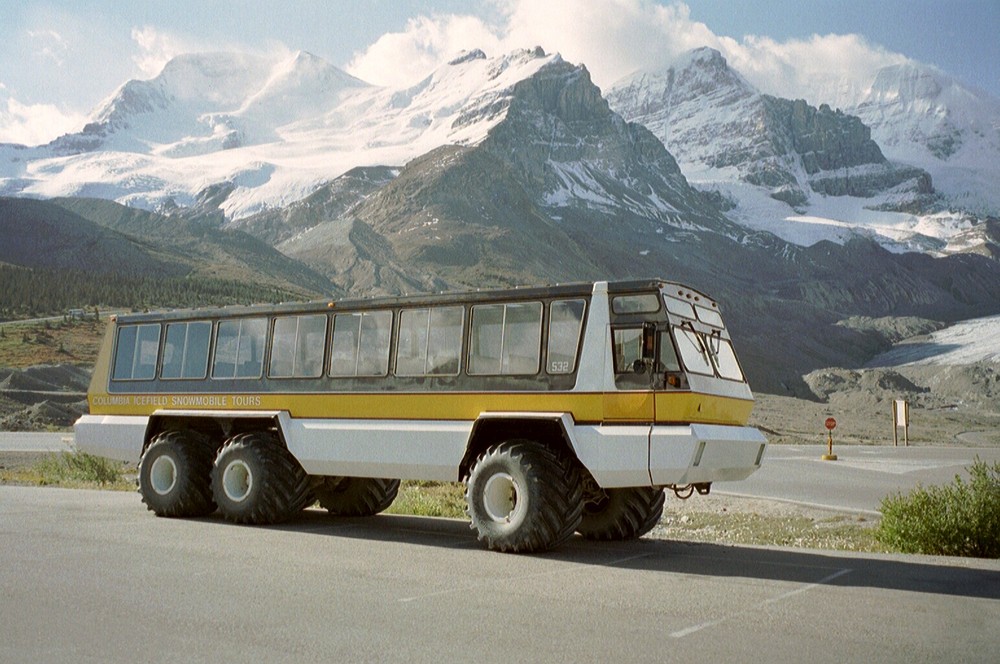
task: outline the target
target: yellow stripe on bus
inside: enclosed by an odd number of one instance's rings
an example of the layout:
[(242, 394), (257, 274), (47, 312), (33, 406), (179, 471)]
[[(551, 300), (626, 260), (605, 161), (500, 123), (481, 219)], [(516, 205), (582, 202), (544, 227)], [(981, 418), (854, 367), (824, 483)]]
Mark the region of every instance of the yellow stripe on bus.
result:
[(622, 422), (651, 422), (655, 406), (655, 421), (745, 425), (753, 405), (751, 400), (684, 392), (671, 393), (625, 392), (593, 393), (539, 392), (523, 393), (335, 393), (313, 394), (286, 393), (248, 394), (109, 394), (105, 392), (89, 395), (90, 414), (147, 416), (159, 410), (286, 411), (293, 417), (323, 419), (450, 420), (473, 421), (483, 412), (570, 412), (577, 423)]

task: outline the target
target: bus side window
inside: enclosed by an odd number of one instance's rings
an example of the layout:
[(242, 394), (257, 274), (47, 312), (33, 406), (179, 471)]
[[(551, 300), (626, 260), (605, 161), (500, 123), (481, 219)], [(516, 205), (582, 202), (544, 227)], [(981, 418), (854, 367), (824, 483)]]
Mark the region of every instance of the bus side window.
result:
[(159, 348), (160, 324), (143, 324), (119, 327), (114, 370), (112, 375), (114, 380), (150, 380), (154, 378)]
[(635, 372), (636, 362), (641, 361), (643, 345), (643, 328), (624, 328), (613, 330), (614, 338), (614, 350), (615, 372), (619, 374), (626, 373)]
[(392, 311), (378, 311), (363, 314), (361, 322), (357, 372), (358, 376), (385, 376), (388, 371), (391, 333), (392, 329)]
[(549, 316), (548, 341), (547, 350), (547, 370), (549, 374), (568, 374), (574, 372), (585, 309), (585, 300), (564, 300), (551, 302)]
[(262, 368), (267, 322), (265, 318), (252, 318), (222, 321), (218, 324), (212, 377), (225, 379), (244, 378), (260, 378)]
[(292, 316), (275, 318), (269, 372), (270, 376), (279, 378), (298, 377), (319, 377), (323, 370), (323, 358), (327, 319), (326, 315), (311, 315), (307, 316)]
[(334, 323), (330, 369), (330, 375), (336, 377), (373, 376), (385, 376), (388, 370), (389, 348), (392, 320), (392, 311), (376, 311), (359, 313), (339, 314), (334, 317)]
[(471, 339), (469, 365), (469, 373), (475, 375), (534, 375), (539, 371), (542, 319), (542, 304), (538, 302), (474, 306), (472, 310)]
[(171, 323), (166, 326), (166, 333), (161, 371), (161, 379), (205, 379), (207, 369), (211, 331), (211, 323), (204, 321), (183, 323)]
[(357, 359), (359, 342), (359, 331), (362, 314), (339, 314), (334, 317), (330, 366), (330, 376), (356, 376)]
[(440, 307), (431, 309), (428, 338), (427, 361), (426, 373), (430, 375), (455, 375), (459, 374), (464, 320), (464, 307)]
[(457, 375), (459, 371), (464, 314), (464, 307), (456, 306), (405, 310), (401, 312), (398, 332), (396, 366), (396, 374), (402, 376), (441, 375)]

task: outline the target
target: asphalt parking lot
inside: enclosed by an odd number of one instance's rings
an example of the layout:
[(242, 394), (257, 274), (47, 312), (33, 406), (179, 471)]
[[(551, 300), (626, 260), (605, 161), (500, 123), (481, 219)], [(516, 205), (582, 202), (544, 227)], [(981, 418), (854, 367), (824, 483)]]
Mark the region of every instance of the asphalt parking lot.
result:
[(994, 661), (1000, 617), (1000, 561), (837, 553), (645, 540), (595, 545), (578, 538), (558, 551), (531, 557), (483, 551), (464, 521), (391, 516), (336, 520), (315, 509), (280, 527), (236, 527), (220, 519), (178, 520), (154, 518), (132, 493), (0, 486), (0, 538), (4, 565), (0, 569), (0, 661), (86, 662), (91, 661), (516, 661), (573, 662), (699, 660), (851, 661), (884, 662)]

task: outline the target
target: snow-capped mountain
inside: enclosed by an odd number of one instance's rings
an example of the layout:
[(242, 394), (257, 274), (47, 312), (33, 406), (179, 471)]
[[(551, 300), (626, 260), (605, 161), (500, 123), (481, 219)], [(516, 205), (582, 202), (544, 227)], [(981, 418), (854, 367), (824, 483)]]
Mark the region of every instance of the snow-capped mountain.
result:
[(92, 121), (81, 131), (40, 147), (0, 146), (0, 195), (101, 197), (148, 209), (169, 205), (194, 206), (204, 190), (225, 185), (229, 193), (220, 206), (232, 220), (299, 200), (341, 174), (357, 166), (402, 164), (443, 144), (474, 144), (504, 117), (512, 86), (542, 68), (561, 61), (560, 56), (525, 50), (490, 60), (478, 51), (458, 57), (409, 89), (393, 90), (367, 85), (314, 56), (300, 52), (280, 62), (234, 53), (181, 56), (169, 62), (154, 80), (127, 82), (97, 110)]
[[(98, 107), (85, 128), (42, 147), (0, 145), (0, 195), (100, 197), (151, 210), (218, 209), (232, 222), (304, 199), (353, 167), (400, 166), (443, 145), (477, 145), (507, 116), (513, 86), (562, 61), (559, 55), (526, 50), (491, 59), (476, 50), (461, 55), (409, 89), (393, 90), (369, 85), (304, 51), (279, 60), (237, 53), (193, 54), (176, 57), (152, 80), (127, 82)], [(606, 95), (615, 111), (650, 128), (676, 158), (686, 179), (731, 207), (727, 216), (746, 227), (769, 231), (804, 247), (826, 238), (840, 243), (860, 234), (875, 239), (890, 249), (938, 252), (977, 250), (980, 217), (1000, 209), (1000, 101), (966, 90), (938, 71), (904, 64), (882, 70), (869, 88), (847, 91), (831, 82), (840, 97), (831, 101), (849, 112), (762, 95), (712, 49), (697, 49), (664, 71), (640, 73), (614, 86)], [(547, 184), (546, 199), (552, 206), (579, 200), (609, 209), (618, 203), (607, 193), (615, 174), (602, 184), (592, 171), (601, 155), (590, 155), (582, 160), (551, 160), (550, 171), (561, 174)], [(653, 216), (670, 207), (670, 203), (618, 199), (623, 206), (648, 206)]]
[[(916, 76), (904, 77), (906, 66), (883, 70), (871, 90), (856, 92), (849, 112), (761, 94), (713, 49), (701, 48), (684, 55), (666, 70), (636, 73), (615, 84), (606, 94), (611, 104), (626, 120), (640, 122), (650, 128), (677, 158), (686, 177), (698, 187), (719, 192), (734, 204), (729, 216), (744, 225), (774, 232), (788, 241), (807, 246), (824, 239), (841, 242), (858, 235), (872, 237), (891, 250), (946, 252), (958, 247), (950, 239), (975, 227), (985, 209), (982, 205), (967, 206), (975, 191), (991, 197), (993, 189), (985, 184), (996, 166), (986, 165), (981, 156), (992, 151), (989, 126), (1000, 122), (1000, 115), (986, 98), (965, 96), (956, 86), (938, 89)], [(926, 145), (942, 150), (966, 150), (976, 158), (955, 156), (956, 161), (945, 165)], [(981, 141), (954, 139), (950, 144), (945, 136), (987, 137)], [(963, 182), (966, 189), (955, 189), (954, 182)], [(951, 107), (967, 109), (962, 113), (948, 111)], [(878, 120), (873, 128), (868, 125), (869, 117)]]
[(889, 158), (920, 167), (931, 173), (935, 188), (945, 196), (948, 205), (982, 215), (1000, 215), (1000, 189), (995, 185), (1000, 179), (1000, 100), (980, 91), (970, 89), (936, 68), (912, 63), (888, 66), (879, 70), (869, 87), (832, 101), (863, 120), (872, 130), (872, 135)]

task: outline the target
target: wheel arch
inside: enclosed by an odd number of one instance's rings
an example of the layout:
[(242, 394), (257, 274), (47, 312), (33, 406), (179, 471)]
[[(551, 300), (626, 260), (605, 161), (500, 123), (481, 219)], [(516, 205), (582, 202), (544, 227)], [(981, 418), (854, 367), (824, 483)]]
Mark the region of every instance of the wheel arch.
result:
[(482, 413), (473, 424), (467, 448), (459, 466), (459, 480), (466, 480), (476, 459), (489, 448), (507, 440), (522, 438), (535, 441), (560, 451), (573, 461), (585, 475), (589, 477), (589, 472), (581, 462), (575, 450), (569, 432), (573, 425), (572, 415), (568, 413), (504, 413)]
[(165, 431), (178, 429), (193, 432), (202, 436), (217, 448), (221, 446), (225, 440), (236, 434), (259, 430), (268, 430), (275, 431), (282, 446), (287, 448), (282, 423), (282, 413), (275, 411), (157, 411), (149, 417), (143, 443), (143, 452), (157, 436)]

